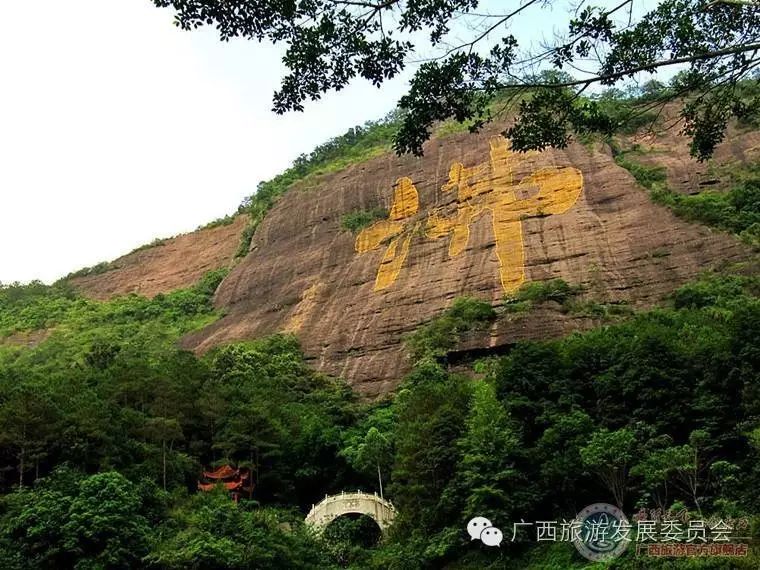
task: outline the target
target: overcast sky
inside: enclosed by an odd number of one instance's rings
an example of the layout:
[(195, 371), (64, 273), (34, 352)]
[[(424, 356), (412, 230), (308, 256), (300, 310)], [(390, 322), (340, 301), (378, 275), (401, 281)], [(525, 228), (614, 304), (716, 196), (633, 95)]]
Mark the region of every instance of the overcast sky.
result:
[[(279, 48), (246, 41), (219, 42), (212, 29), (185, 33), (172, 26), (172, 12), (155, 8), (149, 0), (1, 0), (3, 17), (0, 21), (0, 282), (25, 281), (38, 278), (48, 282), (74, 270), (116, 257), (156, 238), (177, 234), (234, 211), (243, 197), (252, 193), (258, 183), (284, 170), (295, 157), (356, 124), (381, 117), (393, 108), (406, 87), (407, 75), (387, 83), (379, 90), (362, 81), (307, 107), (305, 113), (277, 116), (270, 112), (272, 95), (283, 73)], [(550, 33), (563, 14), (535, 12), (520, 31), (522, 36)]]

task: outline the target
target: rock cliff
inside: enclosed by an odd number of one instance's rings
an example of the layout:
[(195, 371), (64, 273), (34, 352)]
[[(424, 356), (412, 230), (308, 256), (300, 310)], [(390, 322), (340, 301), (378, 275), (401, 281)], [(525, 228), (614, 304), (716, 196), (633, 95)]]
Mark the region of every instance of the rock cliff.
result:
[[(402, 341), (404, 335), (440, 313), (459, 295), (476, 296), (496, 303), (523, 283), (559, 277), (572, 284), (585, 285), (586, 295), (611, 303), (628, 303), (636, 307), (654, 306), (678, 286), (712, 266), (745, 258), (748, 251), (730, 235), (677, 219), (667, 208), (655, 205), (627, 171), (615, 164), (607, 146), (573, 144), (565, 150), (513, 154), (495, 126), (477, 135), (463, 134), (429, 142), (423, 158), (382, 156), (319, 179), (317, 184), (292, 188), (276, 204), (255, 232), (249, 254), (234, 267), (217, 291), (215, 302), (227, 315), (214, 324), (183, 339), (184, 346), (201, 352), (222, 343), (284, 331), (295, 332), (316, 368), (343, 377), (363, 395), (371, 397), (393, 390), (409, 366)], [(542, 306), (521, 318), (499, 318), (490, 330), (467, 340), (468, 349), (503, 347), (521, 339), (551, 337), (594, 325), (594, 321)], [(675, 136), (647, 160), (660, 160), (682, 192), (690, 183), (686, 143)], [(719, 160), (744, 160), (757, 155), (757, 134), (749, 133), (740, 141), (734, 137), (718, 153)], [(344, 214), (381, 207), (389, 214), (355, 234), (340, 225)]]
[(158, 245), (141, 248), (117, 259), (110, 263), (110, 269), (102, 273), (71, 279), (72, 283), (86, 295), (96, 299), (106, 299), (119, 295), (135, 293), (148, 297), (191, 286), (197, 282), (205, 272), (227, 266), (231, 263), (240, 243), (240, 236), (247, 223), (247, 217), (240, 215), (230, 224), (207, 228), (160, 241)]

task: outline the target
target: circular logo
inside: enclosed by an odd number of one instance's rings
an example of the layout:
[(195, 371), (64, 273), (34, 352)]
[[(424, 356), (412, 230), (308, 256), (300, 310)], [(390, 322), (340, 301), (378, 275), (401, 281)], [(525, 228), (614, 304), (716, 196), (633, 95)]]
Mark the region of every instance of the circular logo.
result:
[(581, 555), (592, 561), (603, 561), (618, 557), (628, 548), (630, 541), (628, 535), (630, 531), (630, 524), (622, 511), (615, 506), (605, 503), (595, 503), (584, 508), (577, 516), (574, 522), (576, 532), (573, 541), (576, 548)]

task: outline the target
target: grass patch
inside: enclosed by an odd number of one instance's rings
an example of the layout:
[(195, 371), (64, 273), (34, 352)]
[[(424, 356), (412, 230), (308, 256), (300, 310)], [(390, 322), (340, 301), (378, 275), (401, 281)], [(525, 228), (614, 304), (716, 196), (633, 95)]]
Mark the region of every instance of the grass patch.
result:
[(321, 176), (341, 171), (355, 164), (360, 164), (378, 156), (385, 154), (391, 151), (390, 143), (387, 145), (380, 145), (349, 153), (346, 156), (338, 157), (317, 168), (298, 181), (305, 190), (313, 187), (312, 183), (316, 184), (316, 179)]
[(116, 268), (118, 268), (110, 262), (102, 262), (90, 267), (86, 267), (70, 273), (65, 276), (62, 280), (67, 280), (80, 277), (84, 277), (101, 274)]
[(455, 347), (462, 334), (468, 331), (484, 327), (497, 316), (490, 303), (479, 299), (468, 297), (458, 297), (453, 303), (442, 315), (419, 327), (412, 333), (405, 338), (405, 343), (411, 355), (412, 359), (416, 362), (429, 357), (435, 358), (444, 356), (449, 351)]
[(366, 210), (357, 210), (344, 214), (341, 219), (341, 226), (344, 230), (348, 230), (355, 234), (364, 228), (370, 225), (375, 221), (380, 219), (384, 219), (388, 217), (388, 211), (379, 207)]
[(211, 229), (219, 227), (227, 226), (233, 224), (238, 214), (231, 214), (226, 216), (218, 218), (204, 225), (198, 227), (196, 231)]
[(443, 138), (453, 135), (466, 132), (470, 132), (471, 128), (474, 126), (475, 122), (471, 120), (460, 122), (453, 119), (449, 119), (440, 123), (434, 132), (434, 137)]
[(142, 245), (136, 248), (131, 251), (126, 255), (130, 255), (141, 251), (158, 247), (165, 245), (171, 238), (157, 238), (147, 244)]
[(629, 171), (640, 185), (650, 190), (654, 190), (663, 186), (666, 179), (666, 172), (664, 167), (645, 165), (630, 159), (629, 152), (624, 152), (615, 156), (615, 163)]

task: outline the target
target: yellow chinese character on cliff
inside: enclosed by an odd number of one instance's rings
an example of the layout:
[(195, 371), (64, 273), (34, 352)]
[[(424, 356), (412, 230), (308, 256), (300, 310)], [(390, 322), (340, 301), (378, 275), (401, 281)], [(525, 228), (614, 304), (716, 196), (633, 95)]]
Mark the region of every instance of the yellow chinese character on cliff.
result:
[(405, 177), (398, 180), (395, 187), (393, 204), (388, 219), (379, 221), (364, 229), (358, 235), (355, 242), (355, 249), (360, 254), (377, 248), (383, 243), (390, 240), (382, 259), (377, 274), (374, 289), (376, 291), (384, 289), (391, 285), (396, 280), (408, 254), (412, 237), (420, 223), (411, 223), (410, 219), (416, 215), (419, 209), (419, 199), (417, 191), (410, 178)]
[(501, 281), (504, 291), (509, 292), (516, 290), (524, 281), (524, 247), (522, 233), (522, 219), (533, 216), (544, 216), (564, 213), (575, 204), (582, 190), (583, 178), (580, 170), (569, 167), (555, 167), (543, 168), (516, 181), (514, 177), (515, 168), (525, 157), (534, 156), (538, 153), (527, 153), (522, 156), (511, 151), (507, 139), (496, 137), (490, 141), (490, 161), (468, 168), (460, 163), (455, 163), (450, 167), (449, 182), (441, 188), (445, 191), (457, 191), (457, 209), (451, 216), (442, 216), (437, 212), (431, 213), (426, 226), (426, 235), (432, 239), (450, 235), (449, 253), (452, 257), (460, 254), (468, 244), (471, 224), (480, 216), (488, 212), (491, 216)]
[[(516, 181), (514, 177), (516, 167), (527, 157), (534, 157), (537, 153), (516, 154), (511, 151), (508, 142), (502, 137), (495, 137), (490, 142), (490, 161), (467, 168), (459, 162), (451, 165), (448, 182), (441, 189), (446, 192), (457, 190), (456, 209), (448, 215), (435, 210), (429, 215), (425, 228), (425, 235), (433, 239), (450, 236), (449, 253), (453, 258), (465, 250), (469, 240), (470, 225), (483, 214), (490, 213), (491, 217), (502, 286), (506, 292), (515, 291), (524, 281), (524, 248), (522, 234), (522, 219), (533, 216), (542, 216), (565, 213), (577, 201), (583, 186), (582, 174), (578, 169), (567, 167), (543, 168)], [(387, 288), (395, 282), (407, 257), (412, 237), (420, 227), (421, 222), (414, 220), (419, 210), (418, 192), (409, 178), (400, 178), (395, 186), (393, 204), (388, 219), (376, 222), (360, 232), (356, 239), (355, 248), (359, 254), (378, 248), (382, 243), (389, 242), (377, 273), (374, 290), (378, 291)]]

